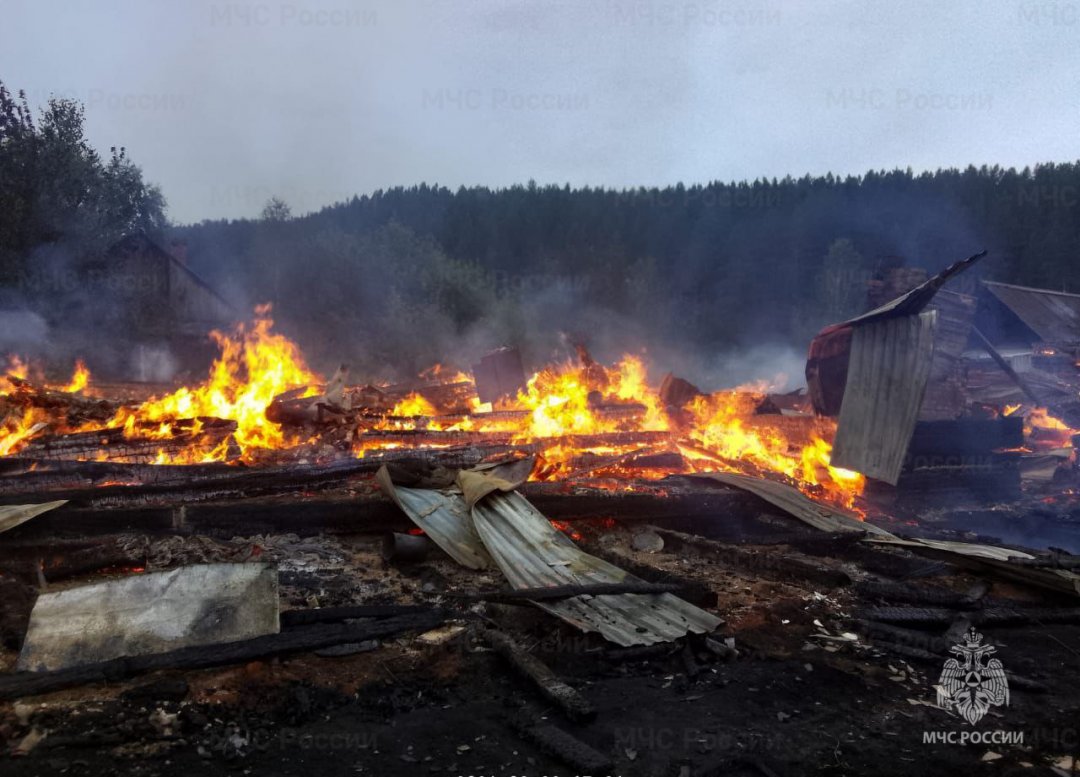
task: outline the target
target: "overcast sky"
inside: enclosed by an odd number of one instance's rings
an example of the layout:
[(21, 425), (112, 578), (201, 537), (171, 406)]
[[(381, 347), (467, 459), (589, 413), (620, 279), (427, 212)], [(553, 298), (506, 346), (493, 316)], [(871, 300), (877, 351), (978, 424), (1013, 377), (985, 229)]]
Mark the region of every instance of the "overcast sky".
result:
[(210, 2), (0, 0), (0, 77), (12, 90), (25, 89), (35, 107), (55, 93), (85, 102), (89, 137), (99, 151), (120, 144), (165, 193), (174, 222), (256, 215), (270, 195), (281, 195), (298, 213), (377, 188), (418, 183), (506, 185), (528, 181), (621, 187), (903, 167), (919, 169), (989, 163), (1015, 166), (1080, 159), (1080, 0), (879, 2), (743, 0), (574, 0), (570, 2), (462, 0), (318, 0)]

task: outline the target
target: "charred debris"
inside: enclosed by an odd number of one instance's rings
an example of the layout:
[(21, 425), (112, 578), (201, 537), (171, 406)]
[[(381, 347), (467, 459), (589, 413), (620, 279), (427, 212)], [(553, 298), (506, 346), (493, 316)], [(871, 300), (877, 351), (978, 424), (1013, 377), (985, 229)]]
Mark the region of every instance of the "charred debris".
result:
[[(949, 649), (979, 628), (1006, 658), (1015, 726), (1042, 732), (1080, 714), (1080, 518), (1072, 425), (1080, 423), (1080, 296), (988, 283), (958, 284), (983, 253), (931, 276), (906, 269), (874, 283), (870, 312), (822, 330), (808, 349), (807, 392), (777, 393), (761, 386), (709, 393), (672, 374), (651, 390), (638, 360), (605, 368), (580, 347), (575, 362), (529, 374), (512, 347), (481, 356), (468, 374), (440, 368), (404, 384), (356, 384), (345, 368), (321, 381), (264, 317), (222, 341), (222, 354), (206, 384), (155, 396), (139, 384), (52, 384), (12, 364), (0, 385), (0, 639), (0, 743), (25, 773), (75, 773), (111, 767), (166, 771), (348, 766), (357, 773), (796, 774), (808, 760), (833, 773), (903, 773), (970, 766), (970, 754), (921, 749), (912, 732), (951, 726), (956, 718), (934, 701), (934, 685)], [(1076, 753), (1077, 742), (1045, 737), (980, 751), (980, 765), (999, 761), (1040, 774)]]

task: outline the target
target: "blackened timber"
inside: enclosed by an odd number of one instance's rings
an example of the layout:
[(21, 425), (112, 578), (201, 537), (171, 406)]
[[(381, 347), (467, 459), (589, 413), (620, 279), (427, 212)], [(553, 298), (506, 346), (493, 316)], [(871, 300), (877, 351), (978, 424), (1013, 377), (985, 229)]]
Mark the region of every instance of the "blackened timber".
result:
[(585, 595), (594, 596), (633, 593), (637, 594), (668, 593), (681, 591), (679, 584), (672, 583), (625, 582), (607, 584), (567, 585), (548, 587), (455, 594), (448, 594), (453, 598), (508, 603), (517, 602), (548, 601)]
[(534, 683), (546, 699), (561, 708), (569, 719), (575, 722), (587, 722), (596, 717), (596, 711), (592, 704), (577, 691), (565, 683), (545, 664), (516, 643), (508, 634), (492, 629), (486, 629), (481, 633), (485, 640), (509, 663), (520, 673)]
[(104, 545), (57, 553), (53, 552), (35, 556), (25, 554), (18, 558), (2, 557), (5, 570), (24, 582), (35, 583), (39, 581), (39, 572), (46, 582), (53, 582), (112, 568), (131, 568), (145, 566), (145, 558), (134, 551), (127, 550), (114, 543), (109, 543)]
[(421, 605), (357, 605), (291, 610), (280, 612), (281, 628), (294, 628), (319, 623), (328, 623), (367, 618), (377, 619), (431, 612), (432, 608)]
[(730, 545), (695, 536), (669, 530), (657, 529), (657, 533), (669, 544), (676, 549), (689, 549), (703, 553), (727, 565), (773, 579), (798, 579), (829, 587), (841, 587), (851, 583), (851, 579), (844, 571), (785, 554)]
[(1080, 569), (1080, 556), (1073, 556), (1054, 555), (1032, 558), (1015, 557), (1009, 559), (1010, 563), (1020, 566), (1035, 568), (1060, 569)]
[(610, 758), (565, 731), (549, 724), (534, 724), (526, 720), (524, 716), (510, 718), (511, 724), (520, 735), (544, 751), (576, 769), (578, 774), (587, 775), (609, 774), (612, 764)]
[(1024, 444), (1022, 418), (1010, 416), (991, 420), (973, 419), (962, 419), (943, 421), (925, 421), (917, 423), (908, 450), (908, 458), (930, 459), (930, 463), (915, 462), (915, 466), (942, 466), (933, 462), (934, 457), (958, 457), (985, 455), (1000, 449), (1016, 449)]
[(705, 583), (673, 572), (638, 562), (631, 557), (610, 548), (602, 546), (598, 543), (581, 543), (588, 552), (638, 577), (651, 582), (675, 584), (679, 586), (679, 597), (693, 604), (706, 609), (715, 608), (719, 602), (717, 593)]
[(855, 590), (864, 597), (886, 601), (946, 607), (957, 609), (973, 609), (979, 606), (979, 601), (973, 597), (945, 589), (922, 587), (903, 583), (889, 582), (863, 581), (855, 584)]
[(904, 628), (856, 617), (852, 622), (858, 631), (872, 640), (895, 644), (932, 654), (940, 660), (941, 655), (946, 654), (952, 642), (945, 637), (923, 631)]
[(835, 556), (840, 555), (860, 542), (867, 536), (867, 532), (849, 531), (841, 532), (807, 532), (790, 535), (773, 536), (766, 539), (759, 539), (751, 540), (748, 544), (771, 545), (786, 545), (808, 555), (823, 556)]
[[(339, 480), (336, 472), (329, 472), (323, 480), (306, 479), (285, 484), (253, 479), (251, 493), (230, 489), (223, 498), (199, 500), (183, 489), (157, 489), (148, 494), (142, 487), (111, 487), (79, 491), (79, 498), (8, 532), (5, 536), (13, 542), (46, 541), (57, 537), (103, 535), (126, 531), (160, 534), (202, 534), (215, 537), (290, 532), (308, 536), (320, 533), (350, 534), (408, 530), (414, 526), (389, 499), (381, 494), (357, 495), (356, 490), (369, 484), (353, 475)], [(711, 519), (718, 515), (754, 514), (759, 508), (753, 496), (741, 491), (711, 487), (702, 488), (686, 485), (657, 488), (647, 482), (630, 491), (578, 486), (569, 488), (563, 483), (527, 483), (519, 490), (541, 512), (551, 518), (570, 521), (616, 518), (619, 522)], [(263, 483), (268, 491), (279, 490), (277, 495), (259, 496), (255, 483)]]
[(1004, 357), (997, 351), (989, 340), (977, 327), (972, 327), (972, 334), (996, 364), (1021, 390), (1034, 404), (1039, 405), (1045, 404), (1033, 390), (1026, 381), (1019, 376)]
[[(1016, 608), (1000, 606), (962, 613), (974, 624), (1003, 626), (1037, 624), (1080, 624), (1080, 608)], [(857, 617), (864, 620), (891, 623), (916, 624), (926, 626), (948, 626), (956, 620), (959, 613), (949, 608), (916, 608), (881, 606), (863, 608), (856, 613)]]
[(93, 664), (48, 672), (22, 672), (0, 677), (0, 701), (45, 693), (86, 684), (114, 682), (149, 671), (169, 669), (198, 669), (244, 662), (343, 644), (388, 637), (408, 631), (425, 631), (440, 625), (444, 619), (443, 613), (433, 611), (369, 622), (338, 624), (318, 624), (237, 642), (184, 648), (163, 653), (120, 658)]

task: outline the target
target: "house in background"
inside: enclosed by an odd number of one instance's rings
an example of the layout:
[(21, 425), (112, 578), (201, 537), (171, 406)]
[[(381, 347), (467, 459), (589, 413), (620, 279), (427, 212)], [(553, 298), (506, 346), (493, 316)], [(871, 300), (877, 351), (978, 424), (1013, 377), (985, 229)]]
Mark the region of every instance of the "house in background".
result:
[(174, 245), (171, 253), (144, 233), (138, 232), (121, 239), (100, 256), (81, 260), (75, 270), (76, 288), (65, 291), (51, 323), (56, 340), (75, 342), (93, 372), (115, 380), (166, 381), (179, 372), (202, 374), (217, 351), (207, 334), (214, 329), (228, 328), (238, 317), (238, 310), (187, 266), (182, 245)]

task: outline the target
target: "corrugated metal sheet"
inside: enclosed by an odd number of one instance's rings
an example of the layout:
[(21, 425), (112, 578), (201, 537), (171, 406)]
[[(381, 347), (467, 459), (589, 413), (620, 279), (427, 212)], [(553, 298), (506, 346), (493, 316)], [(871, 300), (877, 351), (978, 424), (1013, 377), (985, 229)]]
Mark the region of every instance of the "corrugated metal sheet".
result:
[[(529, 474), (524, 464), (517, 461), (506, 466), (459, 472), (456, 486), (439, 490), (405, 487), (392, 483), (385, 466), (376, 475), (381, 487), (429, 537), (459, 563), (476, 570), (497, 565), (514, 589), (597, 583), (615, 583), (641, 580), (615, 566), (583, 552), (518, 493), (510, 489), (516, 477)], [(691, 632), (708, 633), (718, 627), (722, 620), (671, 594), (621, 594), (598, 596), (579, 596), (552, 603), (536, 603), (544, 610), (585, 631), (593, 631), (622, 646), (645, 645), (671, 641)], [(465, 495), (476, 500), (470, 511)]]
[(983, 285), (1003, 304), (1007, 307), (1045, 342), (1064, 345), (1080, 343), (1080, 295), (984, 281)]
[(895, 485), (901, 472), (903, 461), (920, 409), (932, 361), (937, 312), (929, 311), (919, 315), (880, 319), (854, 329), (847, 383), (839, 417), (832, 458), (833, 466), (850, 469)]
[(376, 479), (382, 489), (431, 540), (459, 563), (468, 568), (480, 570), (492, 567), (492, 561), (475, 530), (461, 490), (455, 486), (441, 490), (405, 487), (393, 483), (385, 464), (376, 475)]
[(817, 334), (811, 343), (806, 368), (808, 390), (815, 412), (821, 415), (836, 416), (842, 404), (848, 371), (850, 334), (854, 329), (887, 319), (914, 315), (923, 311), (947, 281), (986, 256), (987, 252), (983, 251), (955, 263), (908, 292), (875, 309), (842, 323), (830, 325)]
[(816, 529), (828, 532), (856, 531), (883, 536), (891, 536), (889, 532), (860, 519), (853, 513), (815, 502), (794, 487), (775, 481), (739, 474), (722, 472), (688, 474), (690, 479), (705, 479), (745, 490), (761, 498)]
[[(565, 585), (635, 581), (640, 579), (609, 563), (583, 552), (517, 492), (507, 493), (495, 492), (476, 504), (472, 514), (476, 529), (495, 561), (514, 589)], [(719, 618), (671, 594), (620, 594), (597, 596), (580, 596), (554, 603), (537, 603), (540, 607), (585, 631), (599, 632), (606, 639), (622, 646), (645, 645), (671, 641), (690, 633), (709, 633), (721, 624)]]

